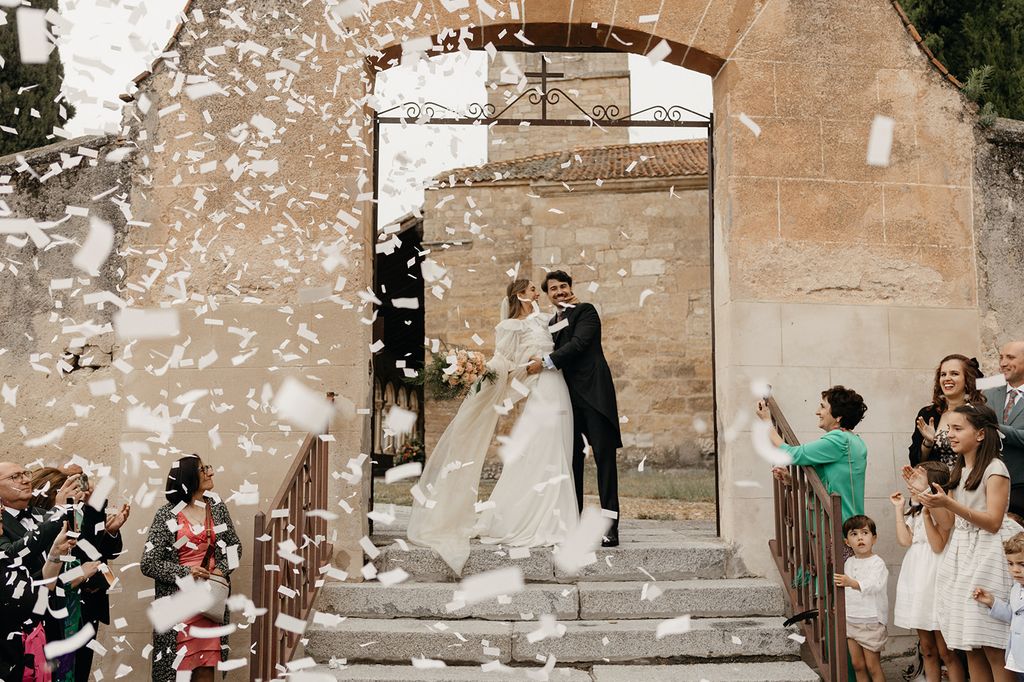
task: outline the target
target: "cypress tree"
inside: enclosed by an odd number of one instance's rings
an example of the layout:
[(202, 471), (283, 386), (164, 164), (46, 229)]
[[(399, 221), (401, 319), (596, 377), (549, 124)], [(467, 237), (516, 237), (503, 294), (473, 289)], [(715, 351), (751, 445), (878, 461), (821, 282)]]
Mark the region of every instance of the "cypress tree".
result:
[(977, 74), (987, 65), (994, 67), (987, 79), (987, 87), (981, 89), (973, 88), (971, 94), (982, 104), (992, 105), (999, 115), (1024, 120), (1024, 0), (986, 0), (979, 2), (965, 2), (961, 0), (904, 0), (903, 7), (930, 49), (961, 81), (965, 81), (974, 70)]
[[(6, 23), (0, 27), (0, 57), (5, 62), (0, 70), (0, 125), (17, 130), (17, 134), (0, 129), (0, 156), (49, 144), (57, 140), (52, 136), (54, 126), (61, 126), (74, 115), (74, 108), (60, 97), (65, 72), (57, 49), (53, 50), (46, 64), (21, 64), (16, 23), (16, 9), (0, 10), (6, 17)], [(32, 0), (31, 8), (58, 11), (58, 0)], [(65, 115), (61, 115), (62, 107)]]

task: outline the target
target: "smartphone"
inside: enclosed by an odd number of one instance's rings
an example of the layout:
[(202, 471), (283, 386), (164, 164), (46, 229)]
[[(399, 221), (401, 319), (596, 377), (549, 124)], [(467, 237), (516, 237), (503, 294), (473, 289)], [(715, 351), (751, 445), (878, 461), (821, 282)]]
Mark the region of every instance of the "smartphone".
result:
[(89, 491), (89, 480), (87, 475), (84, 473), (80, 475), (78, 480), (80, 488), (80, 490), (85, 491)]
[(75, 499), (69, 496), (66, 500), (67, 507), (66, 512), (66, 520), (69, 532), (78, 532), (77, 523), (76, 524)]

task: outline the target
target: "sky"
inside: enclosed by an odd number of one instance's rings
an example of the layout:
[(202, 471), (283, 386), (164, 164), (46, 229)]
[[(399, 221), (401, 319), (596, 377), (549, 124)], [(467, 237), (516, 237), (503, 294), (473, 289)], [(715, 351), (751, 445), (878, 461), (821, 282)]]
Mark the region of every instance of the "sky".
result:
[[(59, 48), (66, 71), (65, 91), (78, 112), (65, 128), (74, 136), (118, 132), (121, 119), (121, 94), (129, 91), (132, 79), (147, 69), (166, 46), (184, 4), (183, 0), (61, 0), (61, 13), (66, 22)], [(381, 150), (382, 185), (380, 219), (387, 223), (422, 204), (422, 185), (440, 172), (452, 168), (479, 164), (487, 160), (486, 130), (480, 127), (409, 126), (388, 126), (382, 131)], [(420, 61), (414, 65), (393, 68), (378, 76), (376, 95), (386, 104), (428, 97), (457, 109), (471, 102), (486, 102), (484, 86), (487, 54), (480, 51), (466, 55), (457, 53)], [(711, 113), (712, 102), (710, 77), (663, 63), (651, 64), (646, 57), (630, 54), (631, 106), (634, 112), (655, 105), (681, 105), (705, 114)], [(631, 128), (630, 142), (670, 140), (705, 134), (702, 129)]]

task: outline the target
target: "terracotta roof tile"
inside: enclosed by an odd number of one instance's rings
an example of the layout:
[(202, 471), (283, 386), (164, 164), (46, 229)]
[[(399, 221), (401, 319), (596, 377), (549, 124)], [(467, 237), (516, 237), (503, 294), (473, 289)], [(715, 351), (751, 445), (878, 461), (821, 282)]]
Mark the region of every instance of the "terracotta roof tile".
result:
[(596, 147), (585, 147), (487, 163), (481, 166), (456, 169), (436, 176), (437, 181), (448, 184), (453, 177), (456, 183), (467, 181), (475, 183), (521, 180), (543, 180), (555, 182), (570, 182), (597, 180), (707, 175), (708, 170), (707, 141), (702, 139), (669, 142), (615, 145)]

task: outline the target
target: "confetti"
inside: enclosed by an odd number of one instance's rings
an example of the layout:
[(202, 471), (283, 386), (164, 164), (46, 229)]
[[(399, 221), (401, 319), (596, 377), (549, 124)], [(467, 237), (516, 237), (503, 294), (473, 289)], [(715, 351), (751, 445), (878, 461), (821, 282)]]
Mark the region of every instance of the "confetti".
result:
[(1006, 381), (1005, 376), (1001, 373), (997, 373), (989, 376), (976, 379), (976, 386), (978, 390), (987, 390), (997, 388), (1006, 385)]
[(16, 13), (16, 20), (20, 58), (23, 64), (44, 64), (48, 62), (53, 46), (49, 39), (46, 23), (46, 12), (42, 10), (19, 7)]
[(889, 167), (891, 150), (893, 142), (895, 122), (892, 118), (876, 114), (872, 122), (869, 137), (866, 163), (871, 166), (882, 167)]
[(595, 551), (600, 545), (605, 534), (612, 525), (612, 520), (603, 515), (599, 509), (589, 506), (584, 508), (577, 528), (559, 547), (553, 558), (557, 566), (562, 570), (571, 574), (576, 574), (583, 567), (596, 561)]
[(683, 616), (659, 622), (656, 628), (656, 639), (660, 640), (669, 635), (684, 634), (691, 630), (691, 616), (685, 615)]
[(672, 50), (671, 47), (667, 41), (663, 39), (647, 54), (647, 58), (652, 65), (661, 62), (670, 55)]
[(757, 137), (761, 135), (761, 130), (760, 126), (744, 113), (739, 113), (739, 121), (744, 125)]
[(287, 377), (278, 391), (274, 396), (272, 405), (279, 417), (300, 429), (312, 433), (321, 433), (326, 431), (334, 411), (334, 406), (324, 395), (314, 391), (292, 377)]
[(178, 311), (170, 309), (150, 309), (126, 308), (114, 314), (113, 319), (114, 328), (119, 338), (123, 340), (134, 340), (172, 338), (177, 337), (180, 332)]

